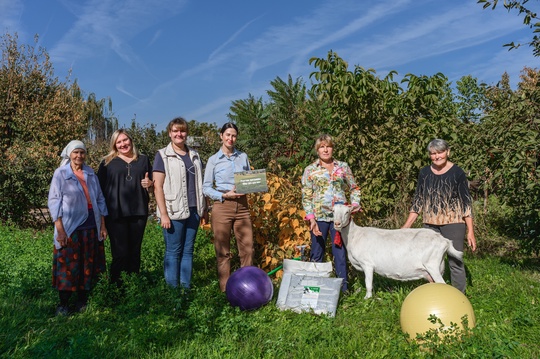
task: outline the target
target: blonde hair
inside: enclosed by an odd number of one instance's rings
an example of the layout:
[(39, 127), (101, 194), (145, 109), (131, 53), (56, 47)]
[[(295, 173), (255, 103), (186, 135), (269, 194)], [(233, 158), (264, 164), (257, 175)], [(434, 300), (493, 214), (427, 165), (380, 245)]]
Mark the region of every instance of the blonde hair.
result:
[(334, 147), (334, 142), (333, 138), (330, 135), (326, 134), (321, 134), (317, 139), (315, 143), (315, 151), (319, 151), (317, 150), (324, 144), (325, 144), (330, 147)]
[(182, 131), (189, 132), (188, 127), (188, 122), (182, 117), (177, 117), (175, 118), (169, 122), (166, 129), (167, 133), (171, 132), (175, 126), (178, 126), (181, 132)]
[(102, 158), (107, 166), (114, 158), (118, 156), (118, 151), (116, 147), (116, 142), (121, 133), (125, 135), (130, 139), (133, 156), (133, 160), (138, 160), (138, 152), (136, 147), (133, 141), (133, 139), (125, 129), (118, 129), (111, 135), (110, 144), (110, 152)]

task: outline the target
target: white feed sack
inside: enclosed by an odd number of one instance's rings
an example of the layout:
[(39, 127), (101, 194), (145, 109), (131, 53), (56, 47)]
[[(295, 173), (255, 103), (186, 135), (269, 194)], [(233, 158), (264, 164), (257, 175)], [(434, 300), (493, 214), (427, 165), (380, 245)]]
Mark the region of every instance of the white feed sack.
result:
[(284, 272), (276, 304), (281, 310), (291, 310), (297, 312), (312, 312), (316, 314), (326, 314), (332, 317), (335, 315), (341, 287), (342, 279), (329, 277), (332, 270), (332, 266), (331, 262), (323, 263), (303, 262), (290, 260), (285, 260), (283, 267)]
[(333, 270), (332, 262), (324, 262), (320, 263), (314, 262), (307, 262), (295, 260), (288, 259), (284, 259), (283, 264), (283, 269), (284, 273), (291, 273), (299, 275), (304, 275), (320, 277), (330, 277)]

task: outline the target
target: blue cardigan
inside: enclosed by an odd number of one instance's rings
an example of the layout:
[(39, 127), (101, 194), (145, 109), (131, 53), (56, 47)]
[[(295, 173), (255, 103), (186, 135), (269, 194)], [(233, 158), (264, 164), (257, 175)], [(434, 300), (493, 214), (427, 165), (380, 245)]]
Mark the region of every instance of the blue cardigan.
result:
[[(64, 228), (68, 237), (70, 237), (79, 225), (85, 222), (88, 216), (88, 204), (82, 186), (68, 163), (56, 169), (53, 176), (49, 192), (48, 201), (48, 207), (54, 223), (58, 218), (62, 218)], [(98, 179), (93, 170), (84, 164), (82, 168), (92, 204), (97, 230), (99, 240), (102, 240), (99, 235), (101, 228), (101, 216), (106, 216), (108, 213), (104, 197), (102, 193)], [(57, 249), (62, 248), (57, 240), (58, 233), (55, 226), (54, 235), (54, 244)]]

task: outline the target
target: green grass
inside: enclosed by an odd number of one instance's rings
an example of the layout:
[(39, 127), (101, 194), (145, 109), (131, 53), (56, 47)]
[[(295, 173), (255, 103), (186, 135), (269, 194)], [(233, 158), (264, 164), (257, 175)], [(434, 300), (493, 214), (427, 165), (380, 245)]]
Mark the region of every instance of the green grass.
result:
[(0, 356), (7, 358), (300, 358), (524, 358), (540, 358), (540, 277), (537, 260), (530, 262), (478, 255), (467, 255), (465, 260), (471, 279), (467, 293), (475, 311), (477, 323), (471, 335), (459, 340), (440, 342), (433, 338), (427, 338), (428, 351), (410, 343), (400, 329), (399, 319), (401, 304), (410, 291), (423, 282), (398, 282), (375, 277), (375, 299), (364, 300), (363, 274), (352, 276), (352, 288), (361, 292), (341, 296), (335, 318), (305, 313), (301, 314), (279, 310), (274, 306), (280, 284), (276, 282), (274, 300), (260, 310), (243, 312), (229, 305), (224, 294), (219, 292), (215, 270), (215, 256), (209, 237), (202, 231), (197, 239), (192, 292), (187, 293), (169, 288), (164, 282), (162, 273), (163, 243), (161, 232), (155, 223), (150, 222), (144, 241), (142, 273), (138, 276), (127, 276), (122, 293), (103, 279), (95, 289), (86, 312), (65, 317), (54, 317), (58, 294), (51, 288), (52, 230), (42, 232), (0, 227)]

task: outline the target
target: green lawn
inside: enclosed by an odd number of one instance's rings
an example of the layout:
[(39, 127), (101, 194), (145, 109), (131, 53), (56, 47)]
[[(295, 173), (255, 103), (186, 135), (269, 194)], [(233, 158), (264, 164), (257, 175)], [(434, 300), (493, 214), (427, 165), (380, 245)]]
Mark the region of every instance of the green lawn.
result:
[(194, 269), (193, 290), (188, 294), (165, 286), (162, 273), (163, 242), (160, 230), (155, 223), (149, 223), (143, 249), (143, 270), (140, 276), (127, 277), (123, 293), (103, 281), (95, 288), (87, 312), (66, 317), (54, 317), (57, 295), (50, 285), (52, 250), (52, 229), (44, 232), (0, 227), (0, 356), (8, 358), (355, 358), (413, 358), (417, 357), (452, 358), (540, 358), (540, 275), (537, 260), (518, 262), (479, 254), (466, 256), (466, 263), (471, 279), (467, 293), (475, 311), (477, 323), (470, 336), (457, 340), (440, 343), (432, 337), (426, 337), (428, 350), (421, 350), (417, 345), (409, 343), (400, 328), (399, 319), (401, 304), (409, 292), (423, 282), (403, 283), (376, 277), (374, 299), (363, 300), (365, 293), (362, 273), (352, 277), (352, 288), (361, 291), (341, 297), (335, 318), (279, 310), (274, 306), (280, 284), (276, 282), (273, 302), (258, 310), (246, 313), (229, 306), (225, 296), (218, 289), (213, 248), (208, 236), (202, 231), (197, 239)]

